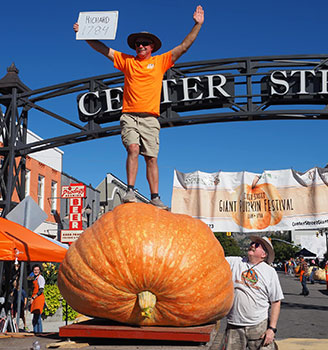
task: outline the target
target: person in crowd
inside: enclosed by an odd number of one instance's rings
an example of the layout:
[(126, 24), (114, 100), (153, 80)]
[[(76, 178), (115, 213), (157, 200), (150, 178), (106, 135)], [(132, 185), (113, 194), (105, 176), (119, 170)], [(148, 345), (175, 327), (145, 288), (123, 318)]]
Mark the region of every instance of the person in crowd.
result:
[(325, 266), (324, 270), (325, 268), (326, 280), (326, 287), (328, 291), (328, 260), (326, 260)]
[(302, 293), (301, 291), (300, 295), (308, 296), (309, 295), (309, 291), (306, 284), (307, 280), (308, 267), (308, 263), (305, 260), (304, 256), (302, 255), (300, 255), (300, 278), (302, 289)]
[[(23, 320), (24, 330), (28, 330), (26, 323), (25, 312), (25, 311), (27, 304), (27, 295), (24, 289), (25, 288), (22, 288), (21, 299), (20, 314), (20, 318)], [(14, 287), (13, 292), (13, 316), (15, 320), (17, 315), (19, 288), (20, 288), (19, 283), (20, 282), (16, 279), (13, 284)]]
[(18, 260), (19, 259), (16, 259), (13, 265), (12, 273), (11, 278), (11, 283), (14, 283), (12, 282), (19, 279), (20, 271), (20, 264)]
[(295, 263), (294, 258), (290, 258), (288, 262), (288, 275), (293, 275), (294, 273)]
[(251, 242), (248, 249), (247, 257), (226, 257), (231, 269), (235, 295), (233, 305), (227, 317), (227, 325), (223, 339), (219, 350), (256, 350), (260, 349), (273, 350), (277, 347), (274, 341), (280, 310), (281, 301), (284, 297), (276, 270), (269, 264), (272, 264), (275, 256), (273, 247), (270, 241), (267, 237), (252, 236), (250, 236)]
[[(151, 195), (150, 203), (163, 209), (169, 209), (160, 199), (159, 193), (159, 175), (157, 159), (159, 150), (159, 137), (160, 125), (158, 119), (160, 112), (160, 100), (163, 76), (167, 70), (173, 66), (175, 61), (188, 50), (198, 35), (204, 20), (204, 10), (198, 5), (193, 15), (194, 25), (190, 32), (185, 38), (182, 43), (164, 54), (152, 56), (161, 46), (161, 41), (157, 36), (148, 32), (131, 33), (127, 38), (128, 46), (136, 52), (136, 56), (124, 54), (115, 50), (96, 40), (87, 40), (88, 44), (95, 50), (114, 62), (114, 67), (122, 71), (125, 75), (124, 86), (122, 115), (120, 119), (122, 141), (127, 151), (127, 157), (126, 166), (128, 189), (123, 199), (124, 203), (137, 202), (134, 189), (138, 168), (138, 158), (139, 154), (143, 155), (146, 163), (146, 173)], [(79, 26), (76, 22), (73, 27), (76, 33), (79, 29)]]
[(315, 261), (315, 265), (319, 267), (320, 267), (320, 262), (318, 257), (316, 257), (314, 261)]
[(30, 310), (33, 315), (32, 323), (33, 325), (33, 333), (42, 333), (43, 329), (41, 316), (44, 308), (45, 302), (45, 297), (43, 292), (45, 285), (45, 280), (41, 273), (41, 268), (39, 264), (37, 264), (32, 267), (33, 274), (27, 278), (32, 279), (33, 283), (33, 288), (31, 300), (31, 306)]
[(286, 275), (288, 272), (288, 262), (290, 262), (286, 260), (283, 265), (284, 267), (284, 271)]
[(310, 263), (310, 267), (312, 267), (309, 277), (309, 280), (311, 284), (312, 284), (316, 283), (314, 281), (314, 275), (318, 268), (317, 264), (316, 266), (316, 262), (313, 258)]

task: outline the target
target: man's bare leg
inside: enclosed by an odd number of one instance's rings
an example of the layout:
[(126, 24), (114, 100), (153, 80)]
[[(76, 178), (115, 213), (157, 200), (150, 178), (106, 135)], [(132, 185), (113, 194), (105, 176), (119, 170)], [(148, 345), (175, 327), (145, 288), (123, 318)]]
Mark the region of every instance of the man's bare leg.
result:
[(164, 209), (168, 209), (168, 207), (163, 204), (158, 194), (159, 182), (159, 174), (158, 167), (157, 158), (154, 157), (144, 156), (146, 163), (146, 171), (147, 179), (148, 181), (151, 194), (151, 199), (150, 203), (160, 208)]
[(146, 176), (148, 181), (151, 194), (158, 194), (159, 180), (159, 176), (157, 158), (146, 156), (144, 156), (146, 163)]
[(132, 144), (128, 147), (127, 152), (126, 168), (127, 178), (127, 182), (129, 187), (127, 192), (123, 199), (123, 202), (126, 203), (137, 202), (137, 199), (133, 190), (135, 183), (138, 170), (139, 145), (137, 144)]
[(137, 174), (138, 170), (138, 163), (139, 149), (139, 145), (137, 144), (131, 144), (128, 148), (127, 152), (128, 152), (126, 163), (126, 165), (127, 181), (128, 185), (134, 186), (135, 184)]

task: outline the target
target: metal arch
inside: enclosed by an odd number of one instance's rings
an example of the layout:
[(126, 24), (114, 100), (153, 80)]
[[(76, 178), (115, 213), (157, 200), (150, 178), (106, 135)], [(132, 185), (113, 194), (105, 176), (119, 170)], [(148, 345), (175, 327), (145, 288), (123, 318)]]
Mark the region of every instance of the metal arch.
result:
[[(120, 134), (119, 118), (120, 114), (117, 110), (102, 117), (89, 118), (86, 122), (75, 122), (73, 116), (64, 116), (42, 105), (53, 99), (90, 92), (96, 92), (124, 85), (124, 77), (122, 73), (118, 73), (95, 76), (33, 90), (26, 87), (18, 78), (18, 69), (10, 71), (10, 77), (6, 76), (0, 80), (0, 104), (6, 108), (4, 115), (0, 116), (0, 140), (3, 144), (0, 153), (2, 164), (0, 171), (0, 190), (3, 198), (0, 202), (3, 217), (16, 204), (12, 202), (12, 194), (16, 188), (20, 199), (24, 198), (25, 160), (26, 155), (52, 148), (104, 137), (114, 136)], [(167, 72), (165, 79), (176, 79), (191, 78), (196, 75), (226, 75), (232, 81), (234, 86), (233, 93), (217, 102), (216, 98), (206, 101), (201, 99), (202, 103), (171, 101), (173, 94), (172, 89), (168, 89), (169, 102), (162, 104), (160, 120), (162, 128), (196, 124), (258, 120), (315, 119), (328, 119), (328, 95), (323, 95), (310, 105), (308, 100), (290, 103), (286, 100), (279, 103), (275, 97), (262, 90), (263, 81), (269, 77), (273, 70), (311, 70), (316, 71), (328, 69), (328, 55), (322, 54), (313, 55), (293, 55), (249, 57), (218, 59), (177, 64)], [(26, 138), (28, 119), (32, 117), (32, 111), (38, 111), (47, 117), (54, 119), (70, 128), (75, 129), (72, 133), (54, 136), (37, 142), (27, 143)], [(95, 110), (95, 102), (91, 100), (87, 103), (90, 110)], [(204, 114), (195, 114), (195, 110), (204, 110)], [(297, 97), (297, 93), (292, 93), (292, 98)], [(313, 96), (312, 91), (309, 96)]]
[[(286, 68), (317, 69), (321, 67), (328, 67), (327, 55), (288, 55), (284, 56), (251, 57), (193, 62), (178, 64), (166, 74), (169, 78), (184, 77), (197, 74), (212, 74), (226, 72), (230, 72), (231, 76), (242, 80), (237, 83), (242, 91), (227, 99), (224, 111), (217, 110), (213, 113), (208, 113), (194, 116), (194, 113), (179, 115), (172, 104), (164, 106), (160, 119), (162, 127), (177, 126), (204, 123), (251, 120), (276, 119), (312, 119), (314, 114), (316, 119), (327, 119), (328, 112), (324, 109), (290, 109), (268, 110), (271, 100), (259, 101), (265, 96), (260, 93), (253, 93), (254, 87), (259, 84), (262, 77), (268, 76), (270, 70)], [(75, 128), (78, 132), (48, 139), (35, 143), (18, 147), (20, 154), (27, 154), (50, 148), (83, 141), (95, 138), (115, 135), (119, 133), (119, 126), (104, 126), (92, 120), (84, 124), (75, 123), (70, 118), (59, 115), (39, 105), (38, 103), (57, 97), (85, 91), (95, 91), (118, 85), (123, 85), (123, 76), (120, 72), (77, 80), (30, 91), (23, 92), (17, 95), (18, 106), (31, 110), (38, 110), (47, 115)], [(0, 104), (12, 98), (11, 94), (0, 96)], [(328, 100), (321, 101), (323, 106), (327, 105)], [(118, 121), (118, 116), (110, 121)]]

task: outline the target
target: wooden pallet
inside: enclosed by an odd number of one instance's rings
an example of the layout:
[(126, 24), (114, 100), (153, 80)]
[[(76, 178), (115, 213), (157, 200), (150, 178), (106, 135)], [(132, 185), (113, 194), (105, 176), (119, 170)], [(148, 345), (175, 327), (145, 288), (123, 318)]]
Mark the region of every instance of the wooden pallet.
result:
[(216, 331), (218, 327), (216, 323), (199, 326), (187, 327), (171, 327), (155, 326), (151, 327), (141, 326), (131, 326), (113, 322), (106, 320), (102, 320), (92, 319), (92, 320), (61, 327), (59, 329), (59, 336), (62, 337), (72, 338), (76, 337), (93, 338), (105, 338), (128, 339), (160, 340), (175, 341), (200, 342), (209, 342), (212, 334)]

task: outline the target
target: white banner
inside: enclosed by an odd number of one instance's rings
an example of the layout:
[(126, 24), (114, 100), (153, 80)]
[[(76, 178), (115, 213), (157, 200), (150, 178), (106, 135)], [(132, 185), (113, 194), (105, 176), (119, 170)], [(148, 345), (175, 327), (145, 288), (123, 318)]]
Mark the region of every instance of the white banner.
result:
[(187, 214), (202, 220), (215, 232), (253, 232), (302, 229), (316, 229), (328, 227), (328, 168), (313, 168), (304, 173), (297, 172), (291, 169), (282, 170), (266, 171), (262, 174), (246, 172), (228, 172), (206, 173), (198, 171), (190, 173), (182, 173), (176, 170), (174, 174), (174, 180), (172, 198), (172, 212)]
[(78, 32), (76, 34), (76, 40), (114, 40), (116, 36), (117, 25), (118, 21), (118, 11), (102, 11), (100, 12), (80, 12), (78, 20), (79, 28)]

